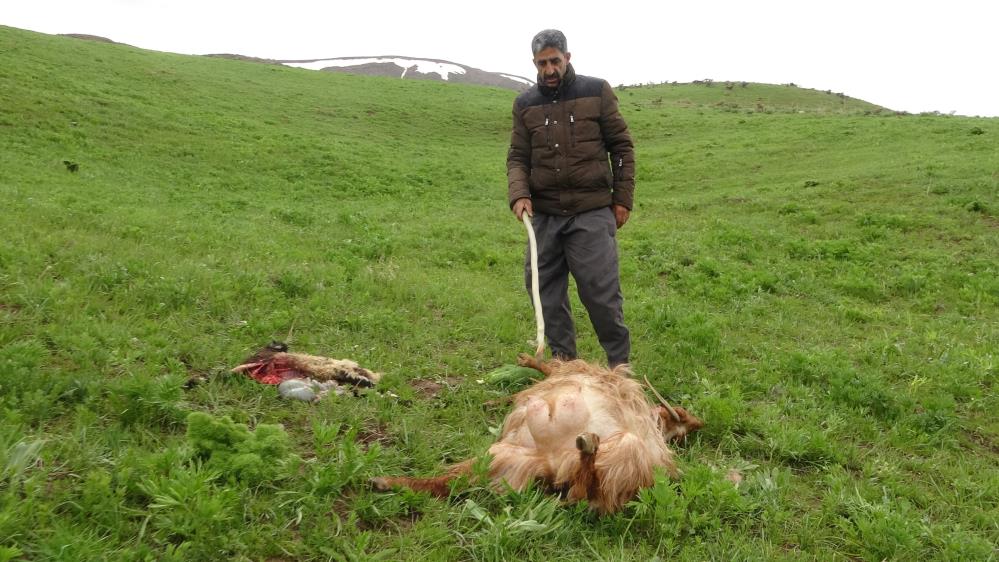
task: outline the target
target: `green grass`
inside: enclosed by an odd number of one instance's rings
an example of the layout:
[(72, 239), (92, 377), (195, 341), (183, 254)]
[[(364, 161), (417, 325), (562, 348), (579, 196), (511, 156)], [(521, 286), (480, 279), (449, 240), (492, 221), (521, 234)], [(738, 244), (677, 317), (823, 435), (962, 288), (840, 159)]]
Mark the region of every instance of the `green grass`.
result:
[[(999, 339), (999, 120), (898, 114), (850, 98), (786, 86), (663, 85), (618, 91), (638, 149), (637, 209), (619, 238), (635, 369), (709, 424), (678, 451), (684, 478), (660, 481), (614, 517), (599, 518), (534, 491), (501, 495), (477, 488), (444, 502), (409, 492), (374, 494), (363, 485), (372, 475), (429, 473), (485, 450), (506, 409), (492, 401), (508, 393), (475, 381), (533, 346), (533, 314), (522, 288), (523, 230), (506, 209), (504, 163), (513, 93), (485, 88), (361, 77), (153, 52), (0, 28), (0, 375), (0, 560), (245, 560), (996, 559), (999, 538), (999, 434), (996, 355)], [(355, 360), (386, 375), (377, 391), (310, 404), (280, 402), (274, 390), (227, 371), (256, 347), (290, 333), (296, 350)], [(599, 362), (603, 355), (577, 300), (581, 354)], [(432, 397), (409, 384), (418, 378), (445, 385)], [(737, 489), (724, 476), (733, 468), (745, 477)], [(190, 376), (206, 376), (207, 382), (185, 390)]]

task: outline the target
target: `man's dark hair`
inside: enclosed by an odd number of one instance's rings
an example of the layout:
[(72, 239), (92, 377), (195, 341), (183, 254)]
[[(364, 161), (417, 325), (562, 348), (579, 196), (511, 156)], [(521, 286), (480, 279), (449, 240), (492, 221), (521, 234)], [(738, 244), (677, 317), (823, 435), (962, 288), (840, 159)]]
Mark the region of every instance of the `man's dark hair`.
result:
[(563, 53), (567, 52), (567, 41), (565, 36), (561, 31), (554, 29), (547, 29), (536, 34), (532, 40), (532, 54), (536, 55), (541, 51), (550, 47), (554, 47)]

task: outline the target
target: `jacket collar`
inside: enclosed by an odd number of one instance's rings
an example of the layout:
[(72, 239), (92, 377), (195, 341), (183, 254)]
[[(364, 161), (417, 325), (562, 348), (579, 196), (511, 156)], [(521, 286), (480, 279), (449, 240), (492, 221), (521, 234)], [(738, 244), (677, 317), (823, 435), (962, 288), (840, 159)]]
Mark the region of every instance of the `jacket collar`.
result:
[(544, 85), (541, 75), (539, 74), (536, 84), (540, 91), (545, 97), (552, 98), (560, 98), (565, 91), (575, 81), (576, 75), (573, 67), (571, 63), (567, 63), (566, 71), (557, 88), (550, 88)]

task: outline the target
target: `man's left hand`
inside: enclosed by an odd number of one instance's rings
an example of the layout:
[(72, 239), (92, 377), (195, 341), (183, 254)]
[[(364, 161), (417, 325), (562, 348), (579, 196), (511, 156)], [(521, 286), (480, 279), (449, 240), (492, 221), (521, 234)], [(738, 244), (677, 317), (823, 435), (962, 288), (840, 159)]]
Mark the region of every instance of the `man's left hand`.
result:
[(629, 219), (630, 215), (630, 210), (623, 206), (615, 204), (612, 208), (615, 216), (617, 228), (619, 229), (622, 228)]

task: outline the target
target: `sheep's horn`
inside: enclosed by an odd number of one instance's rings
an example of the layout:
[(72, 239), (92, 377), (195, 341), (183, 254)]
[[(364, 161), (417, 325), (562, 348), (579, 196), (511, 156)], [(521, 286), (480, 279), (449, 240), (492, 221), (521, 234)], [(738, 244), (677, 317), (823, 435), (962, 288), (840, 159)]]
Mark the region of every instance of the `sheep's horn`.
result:
[(254, 362), (250, 363), (242, 364), (230, 370), (234, 373), (239, 373), (247, 371), (255, 368), (260, 366), (264, 364), (263, 362)]
[(647, 376), (643, 375), (645, 382), (648, 387), (662, 403), (670, 414), (673, 419), (678, 423), (682, 423), (680, 417), (673, 407), (668, 403), (664, 397), (660, 394), (658, 392), (650, 382)]

